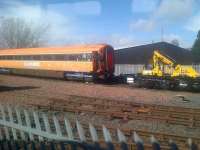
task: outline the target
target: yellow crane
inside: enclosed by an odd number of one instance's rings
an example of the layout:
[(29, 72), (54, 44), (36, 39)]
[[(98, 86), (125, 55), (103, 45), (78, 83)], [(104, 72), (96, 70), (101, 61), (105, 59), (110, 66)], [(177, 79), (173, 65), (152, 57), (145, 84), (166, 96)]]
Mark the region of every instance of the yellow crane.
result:
[(183, 88), (191, 90), (199, 90), (200, 92), (200, 76), (198, 72), (191, 66), (184, 66), (180, 64), (177, 64), (176, 61), (168, 56), (161, 53), (157, 50), (155, 50), (153, 54), (152, 61), (152, 68), (150, 69), (144, 69), (141, 74), (140, 74), (135, 78), (135, 82), (141, 87), (153, 88), (157, 88), (162, 89), (162, 88), (167, 89), (174, 89), (176, 88), (181, 89)]
[(146, 70), (144, 69), (142, 73), (144, 75), (149, 75), (162, 77), (167, 75), (173, 77), (188, 77), (195, 78), (199, 77), (199, 73), (197, 72), (196, 71), (193, 67), (189, 66), (184, 66), (176, 63), (176, 61), (169, 57), (169, 56), (161, 54), (159, 51), (155, 50), (153, 54), (153, 60), (152, 67), (154, 67), (150, 70)]

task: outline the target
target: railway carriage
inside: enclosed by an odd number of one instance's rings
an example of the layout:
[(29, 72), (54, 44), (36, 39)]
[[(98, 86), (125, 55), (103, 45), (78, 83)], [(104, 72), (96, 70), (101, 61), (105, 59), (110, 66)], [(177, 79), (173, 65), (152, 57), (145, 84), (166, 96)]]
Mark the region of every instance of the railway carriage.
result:
[(0, 50), (0, 68), (12, 70), (13, 69), (18, 69), (35, 70), (58, 71), (63, 72), (63, 76), (68, 79), (76, 78), (83, 79), (93, 79), (97, 80), (99, 79), (108, 80), (113, 77), (114, 69), (114, 51), (112, 47), (108, 45), (104, 44), (96, 44), (94, 45), (90, 45), (70, 46), (66, 47), (46, 48), (32, 48), (16, 49)]

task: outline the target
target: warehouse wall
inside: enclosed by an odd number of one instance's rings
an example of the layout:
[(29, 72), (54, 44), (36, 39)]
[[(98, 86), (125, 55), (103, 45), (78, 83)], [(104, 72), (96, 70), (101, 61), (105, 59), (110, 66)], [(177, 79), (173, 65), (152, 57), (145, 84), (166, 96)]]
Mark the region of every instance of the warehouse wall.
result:
[(192, 65), (195, 70), (200, 73), (200, 64), (196, 65)]
[(136, 64), (138, 65), (132, 64), (116, 64), (115, 67), (115, 75), (126, 74), (136, 74), (142, 72), (142, 70), (144, 66), (143, 64)]
[[(122, 74), (134, 74), (141, 73), (144, 67), (144, 64), (136, 64), (138, 65), (134, 64), (115, 64), (115, 74), (116, 76)], [(200, 73), (200, 64), (196, 65), (193, 65), (193, 67), (196, 71)]]

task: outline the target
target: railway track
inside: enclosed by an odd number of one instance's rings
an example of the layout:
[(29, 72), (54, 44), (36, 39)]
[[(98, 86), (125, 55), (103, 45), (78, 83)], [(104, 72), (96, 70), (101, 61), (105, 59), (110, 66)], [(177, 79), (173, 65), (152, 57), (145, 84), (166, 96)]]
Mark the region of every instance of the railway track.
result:
[(52, 98), (43, 97), (43, 98), (47, 98), (50, 102), (51, 103), (43, 105), (41, 104), (33, 104), (29, 103), (28, 105), (36, 107), (40, 109), (56, 111), (61, 111), (77, 113), (92, 113), (97, 115), (106, 116), (110, 118), (111, 119), (136, 120), (143, 120), (156, 121), (165, 123), (173, 125), (181, 125), (186, 126), (192, 128), (199, 128), (200, 126), (200, 109), (185, 108), (181, 107), (167, 106), (159, 105), (145, 104), (137, 103), (126, 101), (120, 101), (108, 99), (95, 98), (91, 97), (86, 97), (80, 96), (70, 95), (68, 99), (64, 99)]

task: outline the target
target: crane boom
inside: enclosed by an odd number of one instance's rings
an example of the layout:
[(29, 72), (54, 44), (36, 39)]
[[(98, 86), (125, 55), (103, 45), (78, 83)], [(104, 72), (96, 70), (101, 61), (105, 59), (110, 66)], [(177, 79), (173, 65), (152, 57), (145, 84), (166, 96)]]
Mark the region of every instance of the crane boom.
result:
[(172, 71), (174, 66), (175, 66), (176, 62), (175, 60), (166, 55), (161, 54), (158, 50), (155, 50), (153, 53), (153, 59), (152, 68), (153, 69), (149, 70), (144, 69), (142, 73), (144, 75), (158, 76), (162, 77), (162, 76), (167, 74), (170, 75)]
[(153, 54), (152, 68), (150, 70), (144, 69), (141, 74), (139, 74), (136, 80), (137, 84), (141, 86), (148, 87), (153, 88), (151, 87), (162, 88), (168, 88), (172, 89), (176, 88), (180, 89), (181, 88), (200, 90), (200, 76), (198, 72), (191, 66), (184, 66), (180, 64), (177, 64), (175, 60), (174, 60), (168, 56), (160, 53), (159, 51), (155, 50)]
[(183, 66), (179, 64), (177, 64), (175, 60), (166, 55), (161, 54), (159, 51), (155, 50), (153, 54), (153, 65), (152, 63), (153, 68), (150, 70), (143, 70), (143, 75), (148, 75), (159, 76), (161, 77), (167, 75), (173, 77), (184, 76), (191, 77), (195, 78), (199, 76), (199, 73), (196, 72), (193, 68), (194, 67), (188, 66)]
[(168, 65), (173, 65), (177, 62), (171, 58), (170, 57), (166, 55), (167, 56), (162, 55), (159, 51), (155, 50), (157, 51), (154, 51), (153, 56), (153, 62), (155, 62), (155, 63), (159, 61), (160, 61), (165, 64)]

